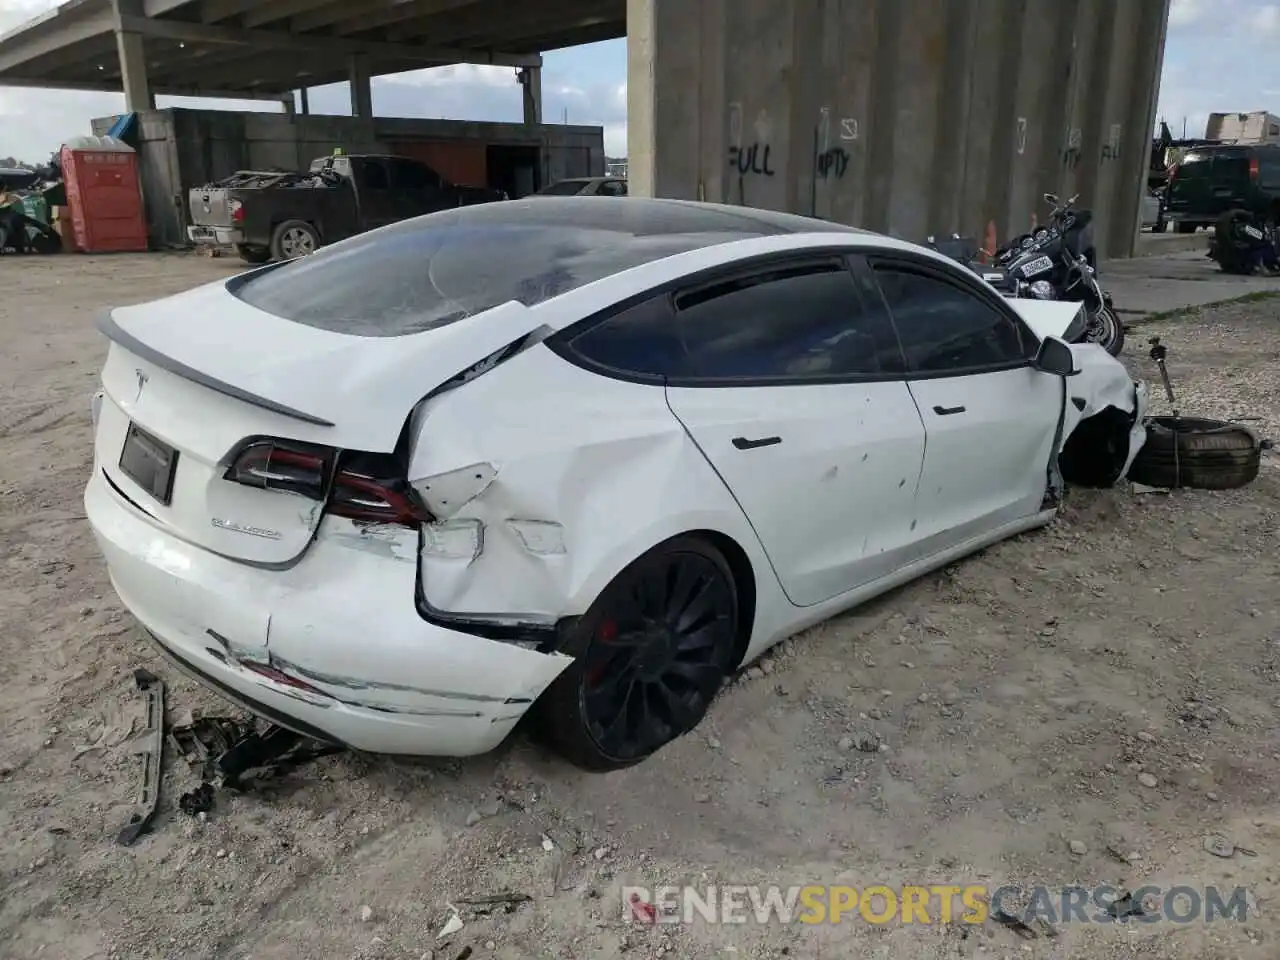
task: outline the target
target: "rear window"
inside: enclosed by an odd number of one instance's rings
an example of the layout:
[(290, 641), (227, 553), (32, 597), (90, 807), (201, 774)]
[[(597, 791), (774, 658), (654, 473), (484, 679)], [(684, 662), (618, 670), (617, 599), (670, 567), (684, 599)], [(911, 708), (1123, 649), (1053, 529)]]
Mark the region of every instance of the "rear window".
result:
[(310, 255), (231, 280), (227, 288), (247, 304), (285, 319), (333, 332), (370, 337), (404, 336), (436, 328), (514, 300), (531, 306), (584, 285), (643, 264), (688, 251), (737, 240), (801, 230), (846, 231), (851, 229), (798, 217), (752, 210), (732, 211), (674, 201), (576, 197), (497, 202), (447, 210), (360, 235)]
[(1184, 156), (1178, 164), (1176, 174), (1177, 179), (1186, 180), (1205, 178), (1209, 176), (1211, 166), (1209, 154), (1191, 153)]
[(576, 195), (582, 191), (587, 184), (585, 181), (566, 180), (554, 183), (538, 191), (538, 195), (547, 196), (567, 196)]

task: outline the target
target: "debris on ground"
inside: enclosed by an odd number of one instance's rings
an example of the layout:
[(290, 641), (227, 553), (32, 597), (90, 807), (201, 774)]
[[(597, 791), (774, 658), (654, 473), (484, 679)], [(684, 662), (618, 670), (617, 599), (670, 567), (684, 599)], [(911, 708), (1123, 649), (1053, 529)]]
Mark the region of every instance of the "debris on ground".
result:
[(232, 746), (253, 732), (253, 723), (226, 717), (209, 717), (201, 716), (193, 719), (191, 723), (170, 727), (169, 741), (176, 755), (184, 759), (197, 770), (202, 780), (211, 781), (216, 777), (216, 761), (230, 750)]
[(145, 669), (138, 668), (134, 673), (136, 687), (143, 694), (145, 705), (145, 730), (138, 743), (138, 751), (142, 759), (139, 788), (129, 821), (117, 836), (119, 845), (130, 846), (148, 830), (157, 810), (163, 767), (165, 685), (159, 678)]
[(459, 914), (454, 910), (435, 938), (438, 940), (447, 938), (459, 932), (464, 928), (464, 924)]
[(263, 730), (253, 732), (242, 738), (217, 759), (217, 768), (222, 777), (224, 786), (236, 790), (248, 789), (254, 782), (277, 776), (320, 758), (342, 752), (344, 747), (309, 740), (294, 732), (275, 725), (267, 725)]
[(206, 781), (201, 783), (197, 788), (182, 795), (179, 800), (179, 809), (186, 814), (194, 816), (212, 811), (214, 804), (214, 789), (212, 784)]
[(1215, 856), (1222, 858), (1230, 858), (1235, 854), (1236, 850), (1235, 845), (1225, 838), (1219, 835), (1212, 835), (1205, 838), (1203, 846), (1206, 851)]

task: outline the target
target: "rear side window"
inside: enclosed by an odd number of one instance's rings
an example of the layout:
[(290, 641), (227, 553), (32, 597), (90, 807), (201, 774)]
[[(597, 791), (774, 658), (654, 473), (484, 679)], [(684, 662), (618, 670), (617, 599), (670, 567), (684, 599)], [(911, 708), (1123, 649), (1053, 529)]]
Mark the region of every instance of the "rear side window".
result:
[(901, 375), (902, 361), (895, 335), (884, 313), (865, 311), (852, 277), (842, 264), (831, 264), (779, 269), (686, 292), (672, 299), (664, 297), (632, 308), (575, 338), (571, 349), (588, 360), (620, 372), (684, 382), (711, 384), (747, 381), (794, 381)]
[(385, 190), (390, 188), (390, 180), (386, 165), (380, 160), (367, 159), (360, 162), (359, 174), (363, 188), (369, 190)]
[(405, 190), (432, 190), (441, 188), (441, 179), (435, 171), (413, 160), (399, 158), (388, 161), (391, 173), (390, 179), (392, 189)]

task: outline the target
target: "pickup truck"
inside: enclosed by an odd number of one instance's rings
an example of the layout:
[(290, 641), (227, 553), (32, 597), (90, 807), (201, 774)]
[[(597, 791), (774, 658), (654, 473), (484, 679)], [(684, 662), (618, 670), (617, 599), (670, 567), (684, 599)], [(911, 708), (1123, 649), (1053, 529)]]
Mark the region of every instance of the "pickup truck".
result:
[(454, 207), (508, 199), (504, 191), (451, 184), (425, 163), (398, 156), (342, 155), (315, 159), (307, 172), (242, 170), (225, 179), (189, 190), (189, 238), (198, 247), (233, 247), (245, 263), (258, 264), (306, 255), (325, 245), (387, 224)]

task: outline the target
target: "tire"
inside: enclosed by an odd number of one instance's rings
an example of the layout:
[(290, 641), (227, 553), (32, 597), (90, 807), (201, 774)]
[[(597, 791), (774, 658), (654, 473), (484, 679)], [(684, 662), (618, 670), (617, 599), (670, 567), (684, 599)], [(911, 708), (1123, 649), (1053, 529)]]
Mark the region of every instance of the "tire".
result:
[(617, 770), (637, 764), (696, 727), (738, 660), (738, 592), (732, 572), (721, 553), (701, 538), (683, 535), (656, 546), (619, 573), (574, 626), (561, 649), (576, 659), (539, 698), (534, 717), (539, 734), (557, 752), (577, 767), (590, 772)]
[(1214, 490), (1236, 489), (1250, 484), (1259, 474), (1262, 444), (1251, 431), (1238, 425), (1212, 419), (1161, 416), (1150, 418), (1147, 423), (1147, 439), (1127, 474), (1130, 480), (1151, 486), (1168, 488), (1185, 487)]
[(314, 226), (304, 221), (294, 219), (281, 222), (273, 232), (270, 248), (270, 255), (277, 260), (288, 260), (308, 255), (320, 247), (320, 236)]
[(1223, 272), (1234, 275), (1251, 275), (1254, 271), (1255, 261), (1251, 250), (1243, 246), (1237, 239), (1237, 223), (1242, 222), (1253, 222), (1254, 218), (1245, 210), (1234, 209), (1225, 213), (1216, 223), (1213, 250), (1213, 257)]
[(1112, 308), (1103, 305), (1093, 316), (1093, 322), (1090, 327), (1090, 331), (1086, 336), (1086, 342), (1091, 342), (1100, 345), (1112, 356), (1117, 356), (1122, 352), (1125, 340), (1124, 326)]
[(244, 244), (236, 244), (236, 251), (243, 262), (253, 265), (260, 265), (269, 262), (272, 258), (272, 252), (270, 248)]
[(1190, 234), (1195, 232), (1198, 226), (1194, 223), (1178, 222), (1175, 225), (1175, 233), (1180, 234)]

